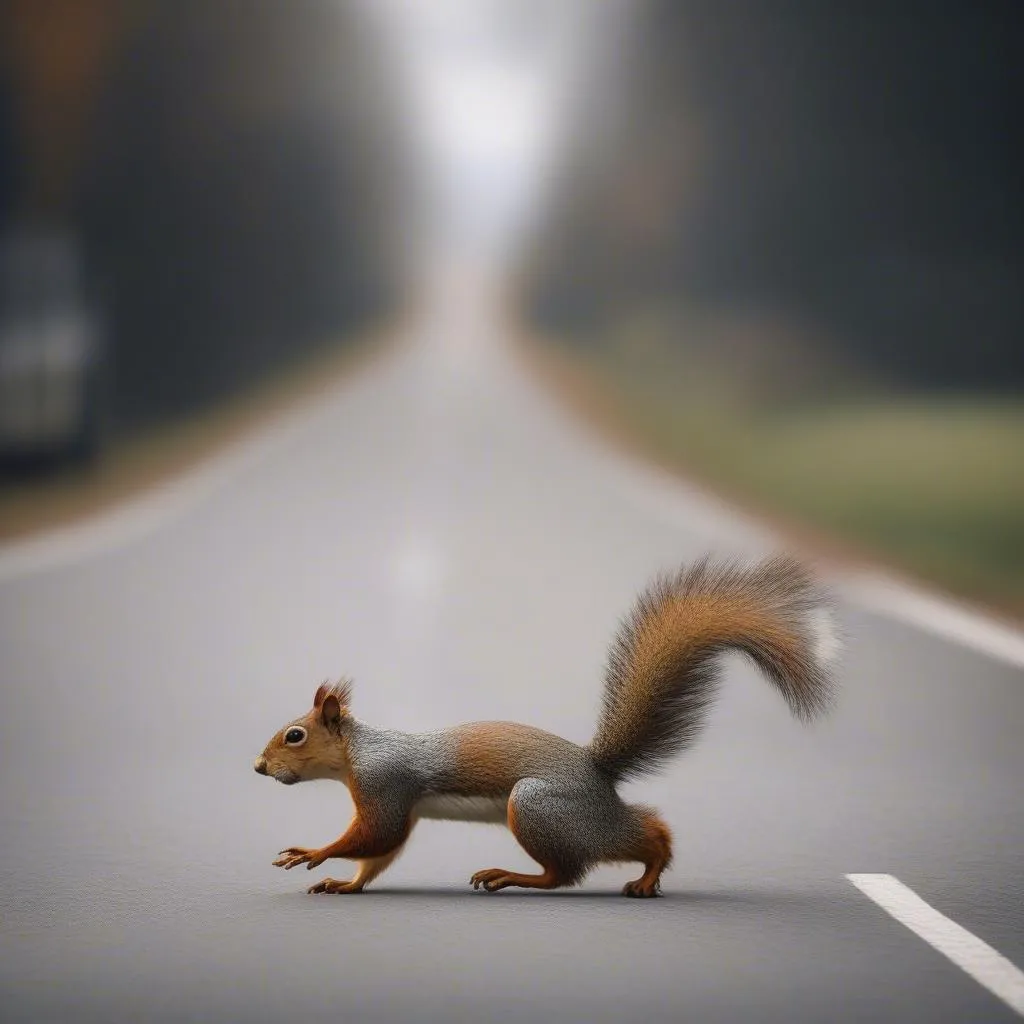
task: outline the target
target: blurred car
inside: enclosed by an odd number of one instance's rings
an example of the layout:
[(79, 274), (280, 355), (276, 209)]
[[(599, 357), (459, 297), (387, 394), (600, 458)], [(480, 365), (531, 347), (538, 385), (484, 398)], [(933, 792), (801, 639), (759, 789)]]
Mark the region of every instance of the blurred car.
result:
[(99, 316), (88, 296), (81, 250), (73, 236), (60, 230), (11, 230), (0, 238), (0, 460), (6, 463), (26, 460), (89, 459), (101, 449), (105, 417), (106, 349)]

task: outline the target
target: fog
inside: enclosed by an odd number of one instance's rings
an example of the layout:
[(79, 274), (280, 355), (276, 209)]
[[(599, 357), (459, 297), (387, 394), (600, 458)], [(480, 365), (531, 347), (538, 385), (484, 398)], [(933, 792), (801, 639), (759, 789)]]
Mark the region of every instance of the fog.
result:
[[(515, 333), (614, 413), (607, 426), (751, 508), (852, 543), (856, 551), (1005, 607), (1018, 608), (1022, 592), (1021, 388), (1024, 384), (1021, 159), (1015, 128), (1020, 99), (1021, 15), (1017, 3), (893, 4), (877, 11), (855, 2), (652, 0), (529, 2), (482, 0), (278, 3), (265, 0), (12, 0), (0, 10), (0, 209), (5, 260), (0, 429), (9, 487), (43, 460), (48, 475), (117, 461), (123, 444), (239, 401), (264, 384), (410, 316), (453, 275), (463, 279), (463, 300), (490, 308), (494, 326), (479, 343)], [(23, 320), (56, 323), (49, 343), (27, 341)]]

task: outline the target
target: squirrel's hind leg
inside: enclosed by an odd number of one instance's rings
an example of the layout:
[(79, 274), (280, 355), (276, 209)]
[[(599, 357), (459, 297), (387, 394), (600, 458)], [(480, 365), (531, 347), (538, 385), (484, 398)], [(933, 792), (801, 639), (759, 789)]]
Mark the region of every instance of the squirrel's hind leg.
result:
[(477, 872), (471, 879), (472, 886), (492, 892), (508, 887), (552, 889), (573, 885), (580, 881), (595, 858), (572, 839), (567, 826), (577, 816), (572, 812), (578, 807), (585, 816), (585, 804), (576, 796), (539, 779), (527, 778), (521, 780), (513, 787), (508, 803), (508, 827), (523, 848), (544, 870), (538, 874), (528, 874), (497, 868)]
[(657, 896), (660, 889), (660, 876), (670, 866), (672, 858), (672, 834), (666, 823), (650, 807), (631, 807), (633, 826), (630, 830), (630, 841), (623, 853), (622, 860), (638, 861), (644, 865), (645, 870), (641, 877), (626, 884), (622, 891), (624, 895), (636, 898), (648, 898)]

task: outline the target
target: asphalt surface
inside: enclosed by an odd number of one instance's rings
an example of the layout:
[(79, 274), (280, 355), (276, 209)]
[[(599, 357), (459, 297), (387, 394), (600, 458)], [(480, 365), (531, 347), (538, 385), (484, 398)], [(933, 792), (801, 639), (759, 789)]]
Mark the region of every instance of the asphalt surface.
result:
[(482, 718), (520, 719), (585, 742), (594, 723), (605, 649), (619, 617), (651, 573), (708, 550), (756, 553), (771, 542), (699, 500), (671, 512), (619, 469), (507, 360), (485, 315), (438, 313), (406, 349), (344, 387), (286, 439), (147, 530), (0, 579), (0, 1020), (27, 1021), (993, 1021), (1020, 1019), (998, 999), (855, 889), (846, 873), (887, 872), (1021, 967), (1024, 963), (1024, 676), (1018, 669), (864, 610), (841, 608), (848, 640), (841, 707), (829, 721), (804, 729), (748, 667), (736, 659), (704, 739), (664, 775), (629, 789), (662, 809), (677, 835), (677, 860), (660, 901), (630, 901), (617, 895), (632, 868), (600, 870), (577, 892), (471, 892), (469, 875), (489, 866), (529, 869), (530, 862), (501, 827), (421, 822), (403, 858), (366, 893), (352, 897), (305, 896), (305, 887), (323, 875), (346, 877), (344, 862), (286, 873), (270, 866), (278, 849), (330, 841), (346, 826), (351, 805), (342, 786), (326, 782), (287, 789), (253, 773), (252, 761), (274, 729), (306, 709), (319, 680), (346, 672), (356, 677), (356, 714), (372, 723), (416, 730)]

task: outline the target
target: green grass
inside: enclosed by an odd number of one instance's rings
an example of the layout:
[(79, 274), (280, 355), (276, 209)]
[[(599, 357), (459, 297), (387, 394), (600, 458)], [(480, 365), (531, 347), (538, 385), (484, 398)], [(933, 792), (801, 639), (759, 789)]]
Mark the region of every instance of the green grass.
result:
[[(807, 388), (803, 402), (789, 396), (780, 403), (768, 387), (761, 401), (753, 401), (748, 383), (733, 388), (727, 367), (716, 361), (706, 366), (697, 351), (667, 357), (664, 350), (607, 347), (585, 350), (575, 347), (563, 349), (634, 437), (666, 461), (783, 520), (821, 532), (922, 579), (1018, 615), (1024, 614), (1024, 401), (996, 401), (970, 396), (951, 398), (885, 396), (866, 386), (841, 384)], [(806, 395), (831, 395), (809, 403)]]

